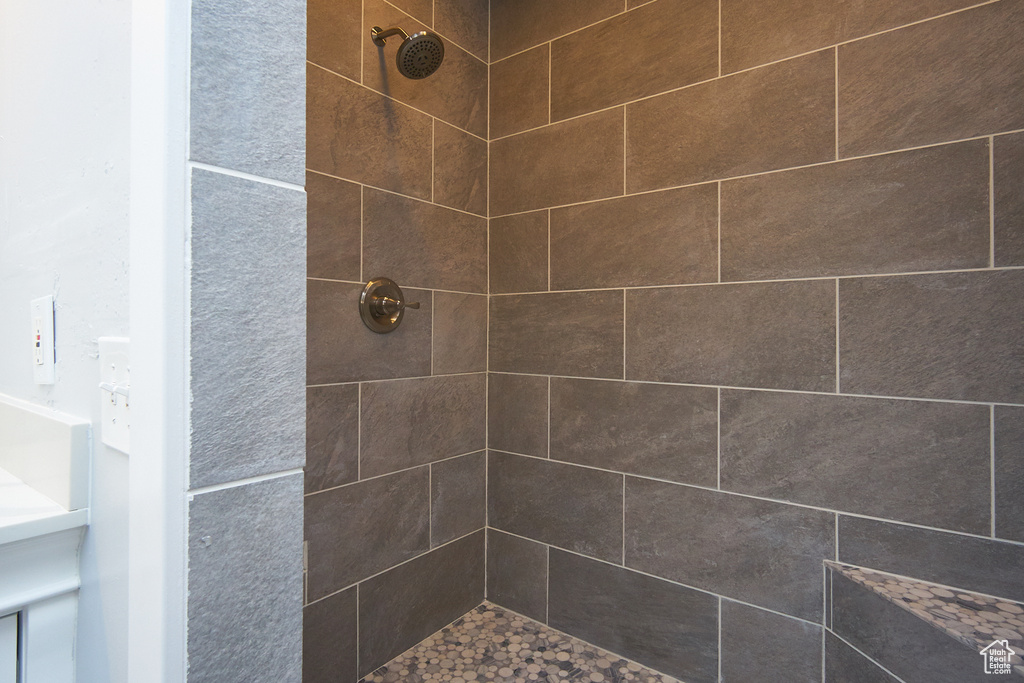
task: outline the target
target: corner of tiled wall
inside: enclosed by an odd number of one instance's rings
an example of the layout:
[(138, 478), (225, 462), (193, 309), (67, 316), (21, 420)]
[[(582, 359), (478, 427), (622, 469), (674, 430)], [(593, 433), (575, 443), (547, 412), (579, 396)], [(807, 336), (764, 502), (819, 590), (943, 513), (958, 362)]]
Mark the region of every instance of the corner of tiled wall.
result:
[(191, 227), (190, 232), (190, 425), (187, 645), (189, 681), (301, 681), (302, 567), (304, 433), (306, 200), (304, 188), (306, 16), (304, 0), (192, 1), (190, 132)]
[[(309, 195), (307, 386), (307, 466), (305, 476), (305, 535), (308, 551), (304, 632), (304, 683), (353, 682), (479, 604), (484, 598), (487, 357), (487, 269), (488, 1), (478, 0), (310, 0), (309, 9), (306, 182)], [(410, 80), (398, 75), (395, 63), (398, 38), (379, 49), (368, 37), (371, 26), (399, 26), (410, 33), (429, 28), (441, 35), (446, 47), (443, 66), (426, 80)], [(383, 336), (364, 327), (356, 304), (366, 280), (391, 277), (420, 308), (406, 313), (399, 328)]]
[[(824, 630), (822, 561), (836, 559), (1013, 599), (1021, 598), (1022, 535), (1024, 358), (1024, 193), (1023, 2), (837, 3), (748, 0), (549, 2), (493, 0), (491, 41), (488, 467), (488, 599), (687, 681), (818, 681), (827, 657), (888, 680), (845, 641)], [(719, 643), (739, 643), (744, 656), (719, 652)], [(689, 601), (667, 617), (658, 608)]]

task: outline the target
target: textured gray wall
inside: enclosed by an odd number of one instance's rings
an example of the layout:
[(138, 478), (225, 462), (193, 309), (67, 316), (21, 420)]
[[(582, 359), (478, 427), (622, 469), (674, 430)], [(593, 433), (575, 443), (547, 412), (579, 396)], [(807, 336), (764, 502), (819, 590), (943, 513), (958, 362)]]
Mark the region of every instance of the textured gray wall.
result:
[(195, 1), (192, 6), (191, 97), (191, 452), (189, 472), (188, 681), (247, 683), (301, 681), (303, 477), (304, 447), (306, 197), (304, 192), (305, 96), (305, 0)]

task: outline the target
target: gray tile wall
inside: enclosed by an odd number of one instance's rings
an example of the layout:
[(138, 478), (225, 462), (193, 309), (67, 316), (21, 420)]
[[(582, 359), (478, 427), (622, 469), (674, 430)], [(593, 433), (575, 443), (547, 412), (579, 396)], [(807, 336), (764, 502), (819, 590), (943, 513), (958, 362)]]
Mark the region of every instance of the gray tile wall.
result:
[[(302, 680), (303, 638), (303, 467), (305, 460), (305, 352), (307, 207), (304, 183), (306, 9), (304, 0), (195, 0), (191, 3), (190, 142), (187, 166), (190, 173), (190, 446), (188, 468), (187, 664), (189, 682), (298, 682)], [(325, 486), (351, 477), (349, 412), (339, 425), (317, 433), (312, 485)], [(312, 260), (314, 271), (332, 273), (352, 272), (352, 262), (320, 248)], [(355, 237), (323, 220), (311, 228), (315, 234), (329, 234), (333, 245), (349, 245)], [(353, 210), (351, 186), (322, 187), (343, 213)], [(313, 396), (316, 406), (345, 405), (345, 395)]]
[[(1024, 225), (1024, 75), (1020, 39), (1024, 0), (931, 0), (911, 3), (778, 0), (559, 2), (493, 0), (491, 20), (489, 419), (489, 594), (491, 599), (688, 680), (819, 681), (861, 661), (859, 654), (823, 637), (823, 559), (837, 559), (1012, 597), (1021, 595), (1024, 373)], [(720, 603), (693, 632), (687, 617), (632, 607), (686, 592)], [(725, 656), (725, 642), (757, 656)]]
[[(486, 477), (488, 262), (488, 3), (484, 0), (308, 0), (307, 174), (309, 206), (306, 426), (305, 536), (307, 547), (305, 649), (305, 681), (350, 683), (477, 605), (484, 598), (484, 542)], [(425, 80), (408, 80), (396, 73), (395, 56), (401, 40), (393, 37), (382, 50), (371, 43), (368, 32), (372, 26), (400, 26), (410, 33), (428, 28), (440, 33), (447, 52), (441, 69)], [(410, 300), (420, 302), (393, 334), (375, 334), (363, 325), (356, 305), (365, 280), (383, 276), (396, 280)]]

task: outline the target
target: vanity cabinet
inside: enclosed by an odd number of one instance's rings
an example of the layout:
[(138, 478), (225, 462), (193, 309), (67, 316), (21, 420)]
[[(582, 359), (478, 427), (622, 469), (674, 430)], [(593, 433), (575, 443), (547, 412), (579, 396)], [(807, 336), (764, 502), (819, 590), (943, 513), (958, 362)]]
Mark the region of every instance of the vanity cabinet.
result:
[(0, 683), (17, 683), (18, 675), (18, 614), (16, 613), (0, 618)]

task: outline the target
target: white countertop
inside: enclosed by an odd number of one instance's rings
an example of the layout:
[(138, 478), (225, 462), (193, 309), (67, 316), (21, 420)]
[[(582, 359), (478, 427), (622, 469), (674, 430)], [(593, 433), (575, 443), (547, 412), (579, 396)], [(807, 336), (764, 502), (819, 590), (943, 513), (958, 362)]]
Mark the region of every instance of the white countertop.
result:
[(0, 545), (88, 524), (88, 510), (84, 509), (70, 512), (0, 467)]

